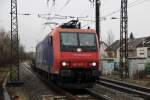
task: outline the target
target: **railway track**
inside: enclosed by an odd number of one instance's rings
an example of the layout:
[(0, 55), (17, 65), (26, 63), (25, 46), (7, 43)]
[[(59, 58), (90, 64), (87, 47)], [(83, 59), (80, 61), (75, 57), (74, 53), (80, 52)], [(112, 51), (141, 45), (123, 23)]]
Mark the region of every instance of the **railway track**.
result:
[(47, 85), (51, 88), (49, 89), (51, 89), (55, 92), (59, 94), (59, 96), (57, 95), (42, 95), (42, 100), (52, 100), (50, 99), (59, 100), (81, 100), (79, 99), (75, 96), (69, 93), (58, 87), (54, 84), (52, 83), (54, 82), (51, 82), (43, 77), (41, 77), (38, 73), (34, 72), (32, 68), (27, 64), (25, 64), (25, 66), (29, 71), (35, 75), (40, 79)]
[(95, 92), (90, 89), (76, 90), (72, 90), (64, 89), (56, 85), (49, 81), (44, 79), (44, 80), (42, 79), (44, 82), (52, 88), (52, 90), (56, 91), (54, 92), (60, 92), (58, 93), (62, 95), (60, 96), (50, 96), (52, 95), (47, 96), (43, 96), (43, 100), (51, 100), (47, 98), (53, 98), (53, 100), (112, 100), (107, 98), (103, 95), (99, 95), (101, 94)]
[(103, 86), (117, 90), (123, 92), (130, 94), (136, 95), (141, 97), (147, 100), (149, 100), (150, 98), (150, 88), (148, 88), (140, 86), (133, 84), (123, 82), (114, 80), (112, 80), (105, 78), (101, 77), (100, 80), (99, 82), (98, 80), (98, 84)]
[(110, 99), (109, 99), (105, 96), (100, 94), (95, 91), (94, 91), (91, 89), (85, 89), (76, 91), (72, 90), (71, 91), (69, 90), (64, 89), (58, 86), (49, 80), (46, 79), (40, 76), (40, 75), (33, 71), (33, 70), (29, 65), (25, 64), (25, 67), (38, 77), (47, 85), (55, 92), (59, 94), (60, 95), (42, 95), (42, 100), (112, 100)]
[(87, 88), (86, 90), (93, 96), (99, 100), (112, 100), (112, 99), (105, 95), (104, 95), (92, 88), (92, 89)]
[[(119, 81), (111, 80), (104, 78), (101, 77), (99, 82), (97, 84), (95, 88), (88, 88), (84, 90), (78, 91), (79, 92), (75, 91), (76, 92), (69, 91), (58, 86), (49, 80), (45, 79), (37, 74), (38, 73), (35, 73), (29, 65), (26, 65), (26, 69), (27, 68), (31, 71), (42, 80), (43, 80), (44, 83), (49, 86), (52, 91), (54, 91), (60, 95), (42, 95), (43, 100), (51, 100), (51, 99), (55, 100), (145, 100), (149, 100), (149, 89), (143, 87), (130, 84), (124, 83)], [(123, 97), (120, 99), (119, 95), (121, 94), (117, 92), (116, 91), (117, 90), (122, 92), (122, 94), (126, 93), (128, 95), (133, 94), (129, 97), (130, 99), (126, 98), (127, 99), (121, 99), (125, 97)], [(114, 95), (111, 91), (110, 95), (111, 93), (111, 96), (105, 92), (108, 92), (104, 90), (107, 88), (114, 89), (116, 98), (114, 99), (114, 96), (112, 99), (112, 95)], [(144, 98), (146, 99), (135, 99), (137, 98), (131, 99), (130, 97), (133, 97), (131, 96), (139, 97), (139, 96)], [(103, 86), (103, 89), (98, 87), (100, 86), (99, 85)], [(138, 87), (139, 89), (136, 88)], [(101, 90), (102, 92), (99, 91)]]

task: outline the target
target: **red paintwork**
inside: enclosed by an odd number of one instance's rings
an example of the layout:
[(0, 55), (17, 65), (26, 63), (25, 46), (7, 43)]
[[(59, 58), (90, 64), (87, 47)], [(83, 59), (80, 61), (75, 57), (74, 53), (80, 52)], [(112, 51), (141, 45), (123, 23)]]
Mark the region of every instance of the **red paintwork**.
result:
[[(85, 33), (94, 33), (96, 34), (95, 30), (91, 29), (67, 29), (55, 28), (57, 29), (53, 30), (52, 34), (53, 38), (53, 42), (54, 54), (54, 62), (53, 66), (51, 70), (51, 73), (58, 74), (59, 74), (59, 73), (61, 66), (61, 62), (64, 61), (69, 62), (69, 67), (72, 68), (90, 68), (91, 66), (91, 64), (89, 63), (96, 62), (98, 66), (99, 64), (99, 52), (62, 52), (60, 50), (60, 32), (79, 32), (84, 34)], [(99, 47), (98, 50), (99, 51)]]
[(90, 68), (91, 67), (91, 63), (94, 62), (96, 62), (98, 65), (99, 60), (99, 56), (97, 52), (94, 53), (90, 52), (92, 53), (88, 52), (89, 53), (85, 52), (79, 52), (81, 53), (77, 52), (62, 52), (61, 55), (61, 61), (69, 62), (70, 68)]

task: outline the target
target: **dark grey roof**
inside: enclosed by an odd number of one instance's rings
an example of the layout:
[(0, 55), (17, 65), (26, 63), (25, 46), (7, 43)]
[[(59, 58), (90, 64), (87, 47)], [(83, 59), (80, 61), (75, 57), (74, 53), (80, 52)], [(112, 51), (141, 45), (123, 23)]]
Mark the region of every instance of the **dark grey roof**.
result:
[[(146, 38), (148, 37), (143, 37), (141, 38), (129, 39), (128, 45), (129, 49), (134, 49)], [(105, 50), (107, 51), (116, 51), (119, 47), (120, 49), (120, 40), (117, 40), (111, 44), (112, 45)], [(149, 40), (150, 40), (150, 39), (149, 38)], [(150, 42), (149, 41), (149, 43), (150, 43)]]
[(144, 39), (144, 37), (141, 38), (129, 39), (128, 46), (129, 48), (133, 48), (133, 49), (137, 47)]
[(150, 47), (150, 36), (145, 38), (144, 38), (142, 42), (137, 45), (137, 47)]

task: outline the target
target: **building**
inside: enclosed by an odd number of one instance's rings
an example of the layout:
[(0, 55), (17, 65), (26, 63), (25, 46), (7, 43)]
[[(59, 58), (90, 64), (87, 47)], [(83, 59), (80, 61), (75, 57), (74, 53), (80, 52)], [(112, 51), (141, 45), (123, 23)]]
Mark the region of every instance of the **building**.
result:
[[(150, 36), (147, 37), (135, 38), (134, 37), (130, 35), (130, 38), (128, 40), (128, 53), (129, 69), (129, 77), (132, 79), (136, 79), (143, 78), (148, 75), (150, 76), (150, 71), (150, 70), (148, 72), (149, 74), (145, 74), (146, 68), (146, 64), (149, 63), (150, 63)], [(105, 63), (102, 65), (103, 69), (108, 69), (106, 65), (110, 65), (110, 63), (111, 63), (112, 66), (111, 68), (117, 68), (119, 69), (120, 53), (120, 42), (121, 41), (117, 40), (113, 43), (108, 48), (107, 47), (105, 51), (106, 51), (108, 56), (107, 59), (109, 59), (109, 60), (104, 59), (106, 60), (105, 61), (101, 63)], [(150, 68), (150, 64), (148, 68), (147, 66), (147, 69), (150, 69)], [(112, 59), (114, 60), (111, 60), (111, 62), (110, 61), (110, 59)], [(106, 72), (107, 72), (107, 70), (103, 71)], [(115, 64), (112, 64), (113, 63)]]
[[(128, 43), (128, 55), (129, 59), (131, 57), (137, 57), (150, 58), (150, 36), (146, 37), (138, 38), (129, 38)], [(117, 40), (113, 43), (112, 44), (112, 45), (106, 49), (106, 51), (109, 59), (110, 58), (115, 58), (119, 60), (120, 56), (120, 42), (121, 41)]]
[(150, 36), (144, 39), (143, 40), (140, 44), (139, 42), (139, 45), (137, 47), (137, 56), (139, 57), (150, 58)]

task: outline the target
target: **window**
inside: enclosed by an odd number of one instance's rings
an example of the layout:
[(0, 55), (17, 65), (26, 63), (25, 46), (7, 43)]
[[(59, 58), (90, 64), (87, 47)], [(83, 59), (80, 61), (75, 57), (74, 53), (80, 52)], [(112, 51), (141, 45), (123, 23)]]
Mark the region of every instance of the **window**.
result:
[(78, 42), (77, 35), (76, 33), (61, 33), (61, 44), (65, 46), (78, 46)]
[(80, 46), (96, 46), (96, 42), (95, 35), (93, 34), (79, 34)]
[(144, 53), (140, 53), (140, 55), (144, 55)]
[(76, 52), (79, 47), (81, 50), (82, 51), (86, 51), (84, 52), (89, 51), (97, 51), (96, 35), (93, 33), (72, 33), (74, 32), (70, 33), (69, 32), (67, 33), (63, 33), (65, 32), (61, 33), (61, 42), (60, 40), (61, 44), (61, 50), (64, 51), (71, 51)]

